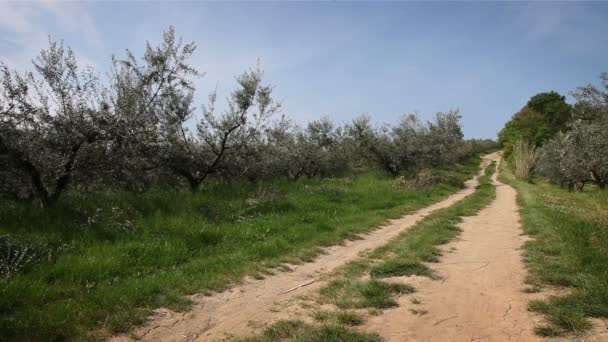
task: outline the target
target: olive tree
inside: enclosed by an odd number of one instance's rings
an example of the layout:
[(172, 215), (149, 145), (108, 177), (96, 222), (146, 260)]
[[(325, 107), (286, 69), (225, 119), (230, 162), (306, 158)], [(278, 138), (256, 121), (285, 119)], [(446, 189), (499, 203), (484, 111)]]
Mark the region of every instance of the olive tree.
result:
[[(279, 110), (281, 104), (272, 99), (272, 86), (262, 84), (263, 73), (260, 68), (244, 72), (236, 78), (238, 85), (228, 99), (227, 109), (219, 113), (216, 109), (216, 92), (209, 94), (209, 103), (202, 107), (202, 118), (194, 118), (196, 109), (193, 103), (194, 79), (202, 74), (187, 63), (196, 49), (195, 43), (185, 43), (176, 37), (172, 27), (163, 36), (162, 43), (155, 47), (148, 43), (143, 57), (140, 62), (129, 50), (125, 59), (113, 59), (114, 68), (111, 99), (118, 123), (112, 154), (116, 161), (113, 165), (121, 164), (119, 179), (127, 175), (126, 180), (132, 184), (147, 179), (149, 174), (156, 177), (165, 173), (183, 179), (194, 192), (211, 174), (233, 177), (247, 172), (248, 165), (238, 160), (248, 157), (252, 147), (260, 137), (260, 133), (268, 117)], [(226, 162), (232, 159), (232, 165)]]
[(431, 146), (431, 165), (435, 166), (449, 164), (456, 161), (456, 156), (455, 152), (463, 142), (464, 135), (462, 129), (460, 121), (462, 117), (458, 110), (449, 110), (451, 111), (437, 113), (434, 121), (429, 122), (429, 141), (427, 146)]
[(586, 169), (583, 165), (584, 161), (579, 152), (580, 147), (571, 132), (559, 132), (554, 138), (549, 141), (543, 146), (542, 153), (539, 164), (539, 170), (541, 174), (558, 183), (562, 186), (567, 185), (570, 191), (578, 190), (582, 189), (589, 180), (589, 175)]
[(608, 74), (604, 73), (600, 77), (602, 85), (601, 89), (591, 85), (579, 88), (572, 94), (578, 101), (573, 107), (573, 119), (570, 123), (567, 130), (558, 134), (544, 146), (541, 162), (541, 172), (551, 179), (562, 184), (567, 183), (570, 190), (580, 190), (588, 183), (595, 183), (599, 188), (604, 189), (608, 180), (608, 137), (606, 133), (608, 129)]
[(387, 125), (377, 128), (372, 127), (370, 116), (359, 116), (352, 121), (346, 128), (348, 133), (355, 145), (358, 153), (373, 164), (393, 176), (399, 175), (401, 171), (401, 164), (398, 159), (399, 155), (390, 127)]
[(299, 134), (299, 140), (300, 149), (303, 153), (305, 162), (304, 173), (309, 177), (321, 176), (324, 177), (334, 175), (343, 171), (349, 167), (350, 161), (347, 150), (347, 146), (344, 142), (344, 137), (341, 128), (336, 126), (328, 117), (310, 122), (302, 133)]
[(461, 117), (458, 111), (450, 111), (446, 113), (438, 113), (433, 121), (421, 122), (415, 114), (404, 115), (396, 126), (384, 125), (378, 128), (371, 127), (369, 117), (363, 116), (355, 119), (348, 127), (348, 133), (356, 143), (361, 154), (387, 172), (394, 176), (398, 175), (402, 172), (416, 170), (422, 168), (443, 165), (457, 161), (460, 156), (456, 153), (463, 145), (463, 135), (459, 121)]
[(427, 146), (428, 128), (415, 114), (409, 114), (403, 116), (397, 125), (392, 128), (392, 135), (394, 138), (396, 162), (401, 170), (411, 170), (416, 169), (425, 163)]
[(72, 50), (64, 47), (61, 42), (50, 41), (48, 48), (41, 51), (38, 57), (33, 60), (34, 71), (21, 74), (2, 64), (0, 68), (1, 85), (0, 94), (0, 151), (3, 161), (3, 173), (8, 174), (2, 181), (4, 190), (17, 197), (27, 194), (37, 199), (44, 206), (52, 205), (69, 188), (82, 172), (87, 172), (86, 163), (97, 163), (92, 156), (102, 150), (108, 138), (111, 125), (111, 117), (108, 110), (109, 105), (100, 94), (102, 90), (97, 76), (91, 68), (79, 68)]
[(111, 88), (108, 96), (111, 102), (116, 125), (110, 150), (112, 182), (121, 183), (133, 190), (145, 190), (152, 178), (156, 178), (164, 171), (175, 173), (174, 163), (187, 162), (182, 155), (194, 152), (192, 139), (185, 125), (192, 118), (193, 106), (194, 78), (201, 74), (187, 63), (196, 49), (195, 43), (185, 43), (176, 37), (173, 27), (163, 33), (162, 42), (156, 47), (147, 42), (144, 56), (140, 59), (136, 58), (132, 52), (127, 50), (125, 59), (112, 58)]
[(600, 76), (601, 87), (597, 87), (593, 85), (589, 85), (577, 88), (572, 94), (577, 101), (573, 108), (573, 118), (576, 120), (580, 120), (586, 122), (591, 122), (604, 121), (608, 119), (608, 73), (602, 73)]
[(285, 176), (290, 179), (295, 180), (303, 176), (311, 178), (316, 176), (325, 177), (332, 176), (347, 170), (351, 167), (352, 156), (349, 152), (349, 144), (346, 140), (342, 127), (336, 126), (329, 118), (325, 117), (319, 120), (312, 121), (303, 129), (284, 118), (267, 130), (269, 145), (267, 159), (269, 163), (269, 167), (276, 171), (276, 175)]
[(261, 135), (270, 117), (281, 109), (281, 103), (274, 100), (272, 96), (273, 86), (262, 84), (263, 71), (259, 68), (245, 72), (237, 78), (238, 87), (229, 97), (226, 110), (218, 114), (216, 110), (216, 94), (212, 93), (209, 97), (209, 105), (203, 107), (203, 119), (197, 124), (197, 135), (200, 154), (190, 159), (193, 163), (193, 167), (187, 170), (178, 165), (179, 172), (187, 178), (193, 190), (209, 176), (223, 169), (226, 174), (231, 175), (237, 174), (246, 175), (250, 166), (245, 163), (223, 163), (228, 159), (236, 160), (252, 161), (249, 157), (256, 145), (261, 143)]

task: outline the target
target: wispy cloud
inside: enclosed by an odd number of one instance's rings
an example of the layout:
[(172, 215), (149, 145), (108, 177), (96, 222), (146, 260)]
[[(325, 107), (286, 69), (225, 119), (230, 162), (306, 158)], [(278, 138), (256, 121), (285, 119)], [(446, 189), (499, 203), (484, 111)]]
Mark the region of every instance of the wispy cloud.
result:
[(41, 5), (44, 10), (53, 16), (56, 23), (66, 32), (82, 34), (88, 44), (94, 46), (98, 46), (102, 43), (95, 25), (95, 22), (92, 16), (81, 3), (42, 2)]
[[(59, 39), (68, 33), (74, 35), (80, 36), (85, 43), (84, 47), (95, 48), (101, 46), (102, 42), (99, 35), (93, 18), (88, 12), (84, 5), (79, 3), (69, 3), (47, 2), (31, 3), (1, 2), (0, 7), (0, 31), (3, 35), (0, 39), (0, 47), (3, 61), (18, 69), (23, 69), (29, 66), (29, 61), (39, 50), (47, 45), (49, 35), (54, 39)], [(81, 59), (85, 60), (92, 64), (92, 60), (80, 54)]]
[(606, 13), (598, 12), (596, 7), (592, 7), (585, 3), (560, 2), (550, 3), (530, 3), (516, 7), (518, 14), (515, 21), (524, 31), (523, 38), (535, 42), (549, 42), (563, 50), (571, 52), (583, 52), (608, 41), (603, 28), (593, 29), (593, 23), (601, 23), (604, 19)]
[(16, 33), (24, 33), (31, 32), (33, 27), (32, 22), (32, 12), (28, 8), (23, 6), (20, 6), (16, 3), (7, 2), (0, 4), (0, 27), (14, 31)]

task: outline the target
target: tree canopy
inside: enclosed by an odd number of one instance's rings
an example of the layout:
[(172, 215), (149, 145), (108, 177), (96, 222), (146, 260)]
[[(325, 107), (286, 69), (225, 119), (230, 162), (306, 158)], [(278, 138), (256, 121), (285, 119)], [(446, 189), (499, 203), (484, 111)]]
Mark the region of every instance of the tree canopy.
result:
[(505, 150), (506, 157), (510, 156), (513, 144), (521, 139), (538, 147), (551, 138), (558, 132), (566, 128), (571, 117), (572, 109), (570, 105), (566, 103), (565, 97), (554, 91), (535, 94), (520, 111), (514, 114), (512, 118), (506, 123), (504, 128), (499, 133), (499, 142)]
[(571, 190), (582, 190), (586, 184), (593, 183), (603, 190), (608, 182), (608, 112), (608, 74), (604, 73), (600, 75), (601, 87), (589, 85), (577, 88), (572, 94), (577, 102), (571, 106), (565, 102), (565, 97), (553, 91), (534, 95), (527, 103), (505, 126), (499, 133), (499, 141), (505, 150), (505, 155), (510, 156), (514, 144), (529, 144), (537, 147), (541, 147), (538, 170), (543, 175), (554, 181), (567, 186)]

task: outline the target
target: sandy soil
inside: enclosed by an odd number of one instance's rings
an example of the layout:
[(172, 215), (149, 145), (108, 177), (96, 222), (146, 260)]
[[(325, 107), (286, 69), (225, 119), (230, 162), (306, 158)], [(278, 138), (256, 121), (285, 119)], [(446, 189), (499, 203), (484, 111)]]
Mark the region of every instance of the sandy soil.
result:
[[(162, 308), (145, 324), (127, 335), (113, 336), (110, 341), (130, 341), (134, 338), (145, 341), (205, 341), (224, 340), (234, 336), (250, 334), (279, 319), (301, 316), (303, 309), (298, 305), (297, 298), (318, 289), (324, 282), (322, 278), (347, 262), (356, 258), (360, 252), (381, 246), (437, 209), (448, 207), (473, 192), (477, 182), (476, 178), (467, 182), (464, 189), (435, 204), (390, 222), (363, 236), (361, 240), (349, 241), (343, 245), (326, 248), (326, 253), (310, 263), (290, 266), (293, 271), (279, 273), (260, 281), (248, 281), (227, 291), (209, 296), (193, 296), (194, 304), (192, 310), (186, 313), (176, 313)], [(501, 201), (493, 217), (484, 219), (474, 224), (484, 227), (492, 220), (499, 219), (492, 227), (499, 227), (497, 236), (493, 236), (494, 232), (484, 232), (479, 249), (489, 252), (460, 256), (469, 260), (482, 260), (481, 264), (463, 264), (462, 268), (482, 266), (486, 259), (496, 263), (486, 269), (500, 269), (504, 263), (508, 268), (498, 274), (495, 283), (492, 279), (494, 273), (488, 273), (487, 282), (482, 282), (469, 289), (455, 289), (451, 292), (430, 292), (441, 297), (436, 300), (439, 307), (446, 306), (441, 311), (433, 306), (431, 300), (427, 300), (425, 305), (432, 311), (426, 319), (439, 315), (440, 319), (457, 314), (460, 318), (444, 323), (440, 329), (431, 325), (439, 336), (452, 336), (441, 331), (467, 319), (475, 320), (478, 315), (472, 313), (483, 310), (500, 312), (499, 316), (491, 316), (487, 313), (480, 314), (489, 320), (507, 318), (510, 323), (520, 308), (525, 311), (525, 303), (521, 304), (509, 293), (506, 297), (500, 290), (492, 291), (493, 286), (515, 288), (523, 274), (518, 252), (513, 251), (519, 245), (517, 219), (513, 192), (507, 191), (506, 195), (501, 190)], [(413, 325), (417, 318), (408, 313), (406, 322), (402, 318), (403, 314), (396, 311), (386, 316), (386, 325), (383, 316), (369, 324), (369, 329), (381, 331), (386, 337), (404, 340), (401, 331), (408, 331), (409, 319)], [(483, 166), (500, 157), (496, 153), (483, 158)], [(460, 283), (458, 275), (454, 274), (451, 282), (456, 285)], [(451, 304), (443, 298), (463, 299)], [(486, 297), (486, 302), (472, 300), (477, 296)], [(473, 312), (469, 315), (460, 312), (468, 308)], [(419, 333), (433, 332), (423, 327)], [(447, 306), (452, 311), (444, 317)], [(478, 274), (487, 274), (481, 268)], [(490, 239), (496, 242), (485, 245)], [(495, 248), (506, 248), (500, 252)], [(498, 295), (496, 302), (491, 298)], [(486, 330), (478, 330), (482, 335)], [(513, 308), (507, 310), (509, 303)], [(501, 212), (506, 208), (508, 213)]]
[[(526, 309), (530, 297), (523, 293), (525, 272), (520, 249), (526, 239), (522, 234), (516, 202), (516, 191), (511, 187), (497, 181), (495, 173), (493, 181), (497, 188), (496, 198), (490, 206), (480, 211), (477, 216), (465, 218), (459, 226), (463, 231), (460, 239), (444, 246), (445, 254), (438, 263), (431, 265), (443, 279), (438, 281), (420, 277), (405, 277), (398, 279), (412, 284), (419, 290), (414, 296), (421, 304), (412, 304), (412, 297), (400, 297), (399, 307), (380, 316), (370, 318), (364, 329), (378, 333), (389, 341), (534, 341), (542, 339), (534, 335), (533, 328), (542, 319)], [(428, 312), (423, 315), (412, 313), (412, 309)]]

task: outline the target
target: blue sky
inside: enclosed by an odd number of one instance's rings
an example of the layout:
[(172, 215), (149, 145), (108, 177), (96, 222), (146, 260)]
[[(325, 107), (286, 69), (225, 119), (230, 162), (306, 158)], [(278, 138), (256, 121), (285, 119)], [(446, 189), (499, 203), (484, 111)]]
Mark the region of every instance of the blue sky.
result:
[(284, 100), (284, 112), (301, 123), (327, 115), (340, 123), (366, 112), (377, 122), (395, 122), (403, 113), (418, 112), (422, 118), (431, 118), (435, 112), (458, 108), (462, 111), (465, 136), (492, 139), (507, 119), (524, 105), (528, 98), (537, 92), (553, 90), (566, 94), (578, 86), (596, 81), (600, 72), (608, 70), (608, 3), (554, 3), (438, 2), (406, 3), (386, 2), (328, 3), (276, 2), (254, 3), (100, 2), (88, 3), (4, 3), (0, 5), (0, 58), (17, 69), (27, 68), (31, 59), (47, 42), (47, 37), (62, 39), (75, 50), (80, 60), (95, 67), (104, 74), (109, 68), (111, 55), (124, 56), (125, 47), (140, 54), (147, 40), (158, 42), (164, 29), (173, 24), (184, 40), (197, 42), (198, 49), (191, 63), (207, 75), (197, 81), (199, 105), (206, 98), (206, 94), (217, 86), (221, 96), (226, 96), (234, 83), (234, 75), (261, 61), (268, 81), (276, 86), (276, 95)]

